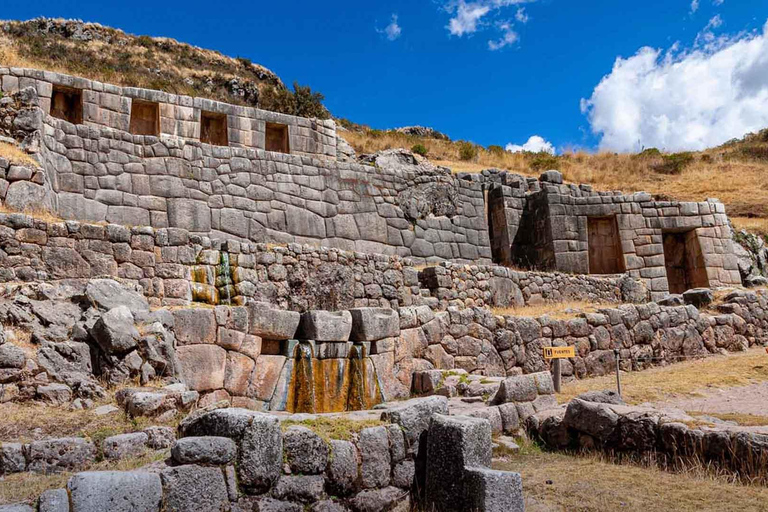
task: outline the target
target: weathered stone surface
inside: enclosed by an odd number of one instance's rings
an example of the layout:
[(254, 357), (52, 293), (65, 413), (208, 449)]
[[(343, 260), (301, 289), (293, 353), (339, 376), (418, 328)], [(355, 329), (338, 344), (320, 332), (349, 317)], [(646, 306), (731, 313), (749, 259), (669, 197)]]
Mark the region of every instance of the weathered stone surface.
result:
[(400, 328), (399, 315), (395, 310), (382, 308), (357, 308), (350, 310), (352, 321), (352, 326), (350, 338), (355, 341), (377, 341), (386, 338), (399, 336), (400, 332)]
[(607, 390), (602, 391), (591, 391), (580, 394), (577, 398), (586, 402), (601, 403), (618, 405), (622, 405), (625, 403), (615, 391)]
[(578, 399), (574, 399), (569, 403), (563, 420), (566, 426), (571, 427), (577, 430), (588, 434), (599, 440), (605, 440), (613, 433), (618, 423), (619, 416), (606, 404), (588, 402)]
[(227, 509), (229, 502), (229, 497), (222, 470), (217, 467), (205, 467), (194, 465), (184, 465), (164, 470), (161, 474), (164, 495), (163, 504), (163, 511), (193, 512), (194, 511), (205, 512)]
[(392, 475), (392, 485), (405, 489), (410, 489), (413, 484), (415, 473), (415, 465), (413, 460), (406, 460), (399, 463), (393, 468)]
[(213, 310), (208, 308), (182, 308), (173, 311), (174, 323), (174, 333), (180, 345), (205, 344), (215, 343), (217, 335), (217, 324), (215, 319)]
[(23, 445), (20, 443), (10, 443), (4, 442), (0, 444), (0, 474), (8, 474), (22, 472), (27, 469), (27, 464), (23, 449)]
[(304, 507), (298, 504), (275, 499), (269, 497), (265, 497), (258, 500), (258, 501), (253, 507), (253, 512), (304, 512)]
[(148, 435), (143, 432), (130, 433), (111, 436), (105, 439), (102, 444), (102, 452), (105, 458), (111, 460), (117, 460), (125, 458), (135, 457), (141, 455), (147, 448)]
[(385, 487), (389, 485), (391, 468), (391, 457), (389, 447), (389, 437), (386, 427), (369, 427), (360, 432), (358, 444), (360, 450), (361, 462), (361, 480), (363, 488), (370, 488)]
[(38, 501), (38, 512), (69, 512), (69, 496), (66, 489), (52, 489), (42, 493)]
[(27, 471), (43, 473), (52, 473), (64, 471), (75, 471), (95, 461), (96, 451), (93, 442), (80, 438), (62, 438), (42, 441), (35, 441), (29, 444), (27, 451)]
[(215, 390), (224, 387), (226, 369), (227, 353), (223, 348), (213, 345), (189, 345), (177, 347), (177, 355), (181, 365), (182, 379), (190, 389), (201, 392)]
[(100, 317), (95, 323), (91, 332), (92, 335), (102, 349), (108, 354), (123, 354), (135, 349), (138, 345), (139, 334), (134, 324), (134, 317), (130, 310), (127, 306), (118, 306), (111, 309)]
[(0, 346), (0, 368), (23, 368), (26, 361), (26, 357), (24, 351), (11, 343), (5, 343)]
[(467, 415), (471, 417), (486, 419), (490, 423), (492, 434), (500, 434), (503, 430), (503, 421), (500, 412), (499, 407), (495, 406), (485, 407), (469, 412)]
[(274, 417), (246, 409), (238, 408), (227, 408), (191, 414), (180, 424), (179, 429), (182, 436), (214, 436), (227, 437), (239, 442), (249, 428), (255, 425), (259, 425), (262, 420), (270, 423), (269, 419)]
[(150, 449), (159, 450), (170, 448), (176, 440), (176, 433), (174, 428), (162, 426), (152, 426), (142, 430), (148, 436), (147, 445)]
[(248, 489), (257, 490), (264, 490), (273, 485), (280, 475), (282, 463), (283, 447), (283, 440), (279, 422), (276, 417), (262, 414), (252, 416), (250, 425), (244, 429), (240, 446), (239, 462), (238, 466), (240, 483)]
[(65, 384), (52, 383), (47, 385), (37, 387), (37, 394), (40, 399), (45, 402), (52, 405), (57, 405), (68, 404), (72, 399), (72, 390)]
[(470, 501), (465, 484), (465, 467), (490, 468), (492, 454), (491, 441), (491, 427), (488, 421), (483, 419), (435, 414), (432, 418), (429, 431), (427, 452), (426, 485), (425, 489), (427, 506), (443, 511), (459, 511), (470, 510)]
[(525, 508), (525, 502), (523, 497), (522, 480), (519, 473), (499, 471), (483, 468), (473, 468), (466, 469), (465, 480), (465, 493), (469, 497), (467, 510), (482, 512), (523, 512)]
[(394, 404), (386, 409), (382, 414), (382, 420), (397, 424), (403, 429), (409, 453), (418, 453), (419, 442), (429, 427), (431, 419), (434, 414), (448, 414), (448, 399), (440, 396), (432, 396), (423, 398), (417, 398)]
[(492, 401), (495, 404), (500, 404), (512, 402), (530, 402), (536, 399), (538, 395), (538, 391), (535, 379), (530, 375), (521, 375), (523, 376), (511, 377), (502, 381), (497, 392)]
[(0, 505), (0, 512), (35, 512), (35, 509), (25, 503), (15, 503), (17, 504)]
[(304, 474), (319, 474), (324, 471), (328, 462), (328, 446), (322, 438), (311, 430), (305, 427), (295, 425), (288, 428), (284, 434), (283, 440), (284, 446), (285, 458), (290, 467), (292, 472)]
[(708, 288), (697, 288), (688, 290), (683, 293), (683, 299), (686, 304), (690, 304), (700, 308), (704, 307), (712, 303), (714, 299), (714, 293)]
[(324, 493), (324, 477), (321, 475), (302, 475), (300, 476), (284, 476), (280, 477), (272, 491), (272, 495), (277, 499), (302, 502), (303, 503), (312, 503), (321, 499)]
[(319, 341), (336, 342), (343, 342), (349, 340), (352, 327), (352, 317), (349, 311), (342, 311), (334, 312), (328, 311), (314, 310), (302, 314), (297, 336), (300, 339)]
[(74, 475), (69, 481), (67, 485), (70, 495), (70, 499), (73, 512), (101, 512), (105, 511), (116, 512), (159, 512), (162, 499), (162, 488), (160, 476), (152, 473), (135, 471), (129, 472), (106, 471), (104, 472), (85, 472)]
[(396, 487), (386, 487), (381, 489), (365, 490), (356, 495), (350, 502), (353, 511), (358, 512), (382, 512), (392, 510), (397, 504), (408, 500), (408, 493), (405, 491)]
[(333, 493), (341, 496), (345, 496), (352, 493), (356, 488), (359, 477), (359, 468), (360, 462), (358, 453), (354, 444), (348, 441), (336, 440), (330, 440), (331, 452), (329, 459), (327, 475), (329, 488)]
[(295, 338), (301, 317), (300, 313), (276, 309), (269, 304), (257, 302), (250, 304), (248, 308), (249, 316), (249, 333), (270, 340), (286, 340)]
[(520, 420), (516, 405), (513, 403), (506, 403), (498, 406), (499, 413), (502, 421), (502, 428), (505, 433), (515, 433), (520, 427)]
[(187, 437), (177, 440), (172, 449), (171, 454), (174, 460), (181, 464), (201, 464), (224, 465), (228, 464), (234, 460), (236, 456), (237, 450), (236, 444), (231, 439), (226, 437), (205, 436), (199, 437)]
[(88, 281), (86, 288), (86, 295), (89, 301), (99, 308), (106, 311), (119, 306), (126, 306), (134, 315), (140, 312), (145, 312), (149, 310), (149, 305), (146, 298), (139, 293), (129, 290), (115, 280), (109, 279), (93, 279)]

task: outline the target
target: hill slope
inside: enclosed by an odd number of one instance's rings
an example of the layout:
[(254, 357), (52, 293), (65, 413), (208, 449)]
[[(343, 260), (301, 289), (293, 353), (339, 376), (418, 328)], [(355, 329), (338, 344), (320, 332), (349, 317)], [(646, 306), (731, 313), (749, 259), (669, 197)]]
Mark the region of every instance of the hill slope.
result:
[[(289, 91), (277, 75), (268, 69), (247, 59), (229, 57), (217, 52), (196, 47), (170, 39), (130, 35), (120, 30), (82, 21), (43, 18), (27, 21), (0, 21), (0, 65), (46, 69), (120, 85), (146, 88), (213, 99), (230, 103), (251, 106), (288, 113), (327, 118), (328, 114), (322, 105), (322, 96), (314, 94), (307, 88), (294, 85), (294, 92)], [(303, 101), (304, 111), (297, 112), (296, 100)]]

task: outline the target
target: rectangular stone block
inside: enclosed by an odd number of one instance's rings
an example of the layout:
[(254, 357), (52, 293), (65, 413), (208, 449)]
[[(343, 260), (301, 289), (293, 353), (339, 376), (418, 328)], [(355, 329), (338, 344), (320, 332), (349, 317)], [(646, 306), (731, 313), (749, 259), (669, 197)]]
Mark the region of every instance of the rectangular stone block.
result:
[(353, 341), (377, 341), (386, 338), (399, 336), (400, 332), (400, 326), (399, 315), (395, 310), (383, 308), (357, 308), (350, 310), (352, 318), (352, 327), (350, 337)]

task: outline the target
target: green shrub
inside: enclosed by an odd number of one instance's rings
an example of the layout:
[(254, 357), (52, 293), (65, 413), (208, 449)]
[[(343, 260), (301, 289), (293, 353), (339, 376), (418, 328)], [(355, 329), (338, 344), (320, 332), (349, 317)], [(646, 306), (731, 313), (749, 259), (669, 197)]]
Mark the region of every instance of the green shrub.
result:
[(458, 141), (459, 149), (459, 156), (460, 160), (465, 161), (469, 161), (474, 160), (477, 156), (478, 152), (477, 147), (473, 143), (464, 141)]
[(324, 96), (318, 92), (313, 92), (309, 86), (302, 86), (294, 82), (294, 92), (283, 88), (278, 88), (273, 86), (265, 87), (259, 99), (259, 107), (267, 110), (304, 117), (323, 119), (328, 119), (331, 115), (323, 105)]
[(244, 67), (248, 68), (252, 66), (252, 61), (248, 58), (238, 56), (237, 58), (236, 56), (236, 61)]
[(660, 150), (652, 147), (653, 148), (646, 148), (636, 156), (643, 158), (660, 157), (662, 154)]
[(683, 152), (681, 153), (677, 153), (666, 155), (662, 155), (662, 161), (659, 163), (652, 166), (653, 170), (659, 173), (669, 175), (675, 175), (679, 174), (690, 164), (696, 159), (693, 154), (689, 152)]
[(413, 153), (426, 157), (428, 154), (428, 149), (422, 144), (419, 143), (414, 145), (411, 149)]
[(550, 170), (560, 170), (560, 162), (557, 157), (544, 152), (534, 154), (532, 159), (529, 164), (530, 169), (536, 172)]
[(487, 147), (487, 151), (491, 154), (495, 156), (501, 156), (505, 153), (505, 149), (501, 146), (497, 145), (490, 145)]

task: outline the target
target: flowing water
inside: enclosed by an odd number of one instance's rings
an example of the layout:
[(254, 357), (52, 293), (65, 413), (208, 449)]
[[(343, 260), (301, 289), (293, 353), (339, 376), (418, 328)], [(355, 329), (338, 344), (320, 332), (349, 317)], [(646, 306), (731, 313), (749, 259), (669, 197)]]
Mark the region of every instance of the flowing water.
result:
[(381, 392), (372, 362), (366, 355), (363, 345), (353, 345), (347, 358), (315, 359), (312, 352), (312, 345), (308, 343), (300, 343), (294, 350), (294, 367), (286, 407), (287, 411), (297, 413), (318, 413), (339, 412), (369, 409), (381, 402)]

